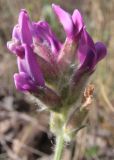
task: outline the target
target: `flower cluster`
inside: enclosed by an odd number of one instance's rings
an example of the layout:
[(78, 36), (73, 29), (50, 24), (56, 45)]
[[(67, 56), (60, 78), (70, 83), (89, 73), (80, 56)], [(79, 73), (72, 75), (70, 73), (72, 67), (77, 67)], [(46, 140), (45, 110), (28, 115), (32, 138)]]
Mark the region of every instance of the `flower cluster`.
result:
[(8, 48), (11, 52), (17, 56), (17, 62), (19, 73), (14, 74), (14, 79), (15, 85), (17, 89), (23, 92), (29, 92), (35, 95), (49, 107), (58, 111), (63, 107), (67, 107), (75, 103), (79, 97), (85, 84), (89, 77), (95, 70), (97, 63), (106, 56), (107, 52), (105, 45), (101, 42), (94, 43), (91, 37), (87, 31), (82, 16), (78, 10), (74, 10), (73, 14), (71, 15), (62, 9), (60, 6), (53, 4), (52, 9), (62, 25), (66, 34), (66, 38), (64, 43), (61, 43), (55, 35), (52, 30), (48, 23), (44, 21), (35, 22), (31, 22), (26, 10), (21, 10), (19, 15), (18, 24), (14, 26), (12, 36), (12, 40), (7, 44)]

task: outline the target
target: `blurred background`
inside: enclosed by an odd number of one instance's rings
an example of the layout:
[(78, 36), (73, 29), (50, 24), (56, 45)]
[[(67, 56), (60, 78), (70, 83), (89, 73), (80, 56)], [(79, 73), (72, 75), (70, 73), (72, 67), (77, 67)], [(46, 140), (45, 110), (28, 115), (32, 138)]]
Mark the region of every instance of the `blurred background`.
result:
[(12, 28), (17, 22), (19, 12), (21, 8), (26, 8), (28, 11), (32, 20), (37, 21), (41, 19), (46, 19), (52, 27), (54, 31), (61, 41), (64, 41), (65, 35), (62, 28), (56, 19), (51, 9), (51, 4), (56, 3), (60, 5), (69, 12), (72, 13), (75, 8), (79, 9), (84, 17), (88, 32), (92, 35), (94, 41), (103, 41), (107, 45), (108, 49), (108, 56), (101, 62), (98, 64), (96, 72), (91, 76), (90, 83), (94, 84), (95, 88), (94, 99), (93, 103), (91, 107), (88, 119), (89, 119), (89, 126), (81, 131), (79, 133), (76, 138), (71, 144), (67, 144), (64, 154), (64, 160), (113, 160), (114, 158), (114, 87), (114, 0), (71, 0), (0, 0), (0, 160), (35, 160), (40, 159), (45, 160), (49, 160), (53, 159), (53, 155), (55, 143), (55, 137), (50, 133), (48, 125), (49, 116), (47, 112), (44, 113), (36, 111), (38, 107), (34, 99), (30, 98), (23, 94), (16, 91), (13, 80), (13, 74), (17, 71), (16, 60), (15, 56), (11, 55), (8, 51), (6, 44), (11, 38)]

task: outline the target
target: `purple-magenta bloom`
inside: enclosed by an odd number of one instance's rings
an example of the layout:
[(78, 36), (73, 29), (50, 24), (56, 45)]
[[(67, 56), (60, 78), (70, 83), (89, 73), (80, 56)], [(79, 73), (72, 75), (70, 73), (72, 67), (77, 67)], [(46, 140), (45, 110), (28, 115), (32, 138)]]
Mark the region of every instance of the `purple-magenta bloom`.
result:
[(66, 69), (69, 65), (70, 64), (71, 64), (73, 59), (74, 59), (76, 52), (77, 47), (79, 39), (80, 39), (81, 33), (83, 29), (84, 27), (85, 29), (85, 25), (82, 17), (80, 13), (77, 9), (75, 9), (72, 15), (71, 15), (60, 7), (59, 5), (52, 4), (52, 8), (57, 17), (62, 25), (64, 29), (66, 34), (66, 38), (65, 42), (62, 47), (61, 51), (58, 57), (58, 64), (59, 64), (61, 69), (63, 70), (67, 70)]
[[(36, 90), (38, 86), (45, 86), (43, 72), (42, 74), (41, 67), (43, 66), (39, 66), (37, 58), (37, 56), (34, 51), (38, 49), (43, 52), (41, 53), (36, 53), (40, 56), (44, 58), (45, 65), (51, 61), (51, 59), (57, 56), (59, 50), (61, 45), (52, 31), (50, 27), (47, 22), (43, 21), (37, 22), (39, 23), (31, 22), (30, 21), (29, 16), (25, 10), (21, 10), (19, 17), (18, 24), (14, 27), (12, 35), (12, 41), (7, 44), (8, 47), (11, 52), (17, 55), (17, 58), (19, 73), (14, 75), (14, 79), (15, 83), (17, 89), (24, 91), (31, 91)], [(50, 68), (49, 63), (48, 65), (49, 66)]]
[[(105, 45), (101, 42), (94, 43), (88, 32), (84, 29), (83, 29), (78, 46), (77, 51), (77, 58), (79, 62), (78, 68), (74, 69), (74, 73), (72, 75), (70, 83), (70, 88), (72, 91), (72, 97), (75, 99), (73, 100), (78, 99), (83, 92), (82, 91), (84, 88), (90, 76), (95, 70), (97, 63), (104, 58), (107, 54), (107, 50)], [(78, 90), (78, 94), (77, 92)]]
[[(23, 58), (17, 57), (18, 66), (19, 72), (19, 74), (15, 74), (14, 77), (15, 84), (17, 89), (24, 91), (25, 90), (26, 92), (27, 88), (26, 87), (26, 91), (25, 89), (25, 86), (27, 84), (29, 86), (28, 91), (33, 91), (37, 90), (37, 86), (42, 86), (46, 85), (44, 83), (44, 79), (42, 73), (40, 69), (40, 66), (38, 65), (35, 53), (33, 52), (31, 47), (29, 45), (25, 44), (24, 43), (23, 49), (24, 47), (24, 54)], [(21, 78), (20, 79), (20, 80), (17, 79)], [(23, 82), (24, 79), (24, 84)], [(19, 85), (21, 84), (22, 86)], [(25, 83), (26, 81), (26, 84)]]
[(106, 56), (107, 52), (105, 45), (101, 42), (94, 43), (88, 32), (84, 29), (83, 29), (80, 39), (80, 40), (77, 51), (78, 57), (80, 63), (79, 66), (79, 70), (87, 70), (89, 72), (93, 72), (95, 70), (96, 64)]
[(52, 8), (54, 12), (57, 16), (65, 31), (66, 35), (65, 42), (61, 43), (55, 35), (48, 23), (44, 21), (35, 22), (31, 22), (29, 17), (27, 11), (23, 9), (19, 15), (18, 23), (14, 27), (12, 35), (12, 41), (7, 43), (8, 48), (11, 52), (17, 56), (17, 62), (19, 73), (16, 73), (14, 76), (15, 85), (17, 89), (23, 92), (28, 92), (32, 93), (37, 94), (40, 99), (44, 101), (50, 105), (55, 104), (55, 100), (57, 105), (61, 106), (61, 104), (64, 105), (64, 99), (68, 99), (68, 103), (73, 103), (72, 97), (74, 97), (74, 101), (76, 101), (75, 92), (79, 91), (78, 95), (82, 94), (82, 89), (86, 81), (89, 77), (95, 70), (96, 64), (106, 56), (107, 52), (105, 45), (101, 42), (94, 43), (91, 37), (87, 31), (82, 17), (80, 13), (76, 8), (72, 15), (62, 9), (60, 6), (53, 4)]
[(62, 53), (61, 51), (58, 57), (58, 63), (66, 69), (66, 66), (70, 64), (68, 63), (71, 63), (72, 59), (74, 59), (76, 54), (78, 54), (79, 65), (79, 69), (85, 69), (85, 67), (89, 68), (89, 70), (93, 71), (98, 61), (105, 57), (107, 53), (106, 48), (104, 44), (100, 42), (97, 42), (95, 45), (89, 34), (87, 33), (85, 24), (84, 23), (83, 19), (80, 13), (77, 9), (75, 9), (72, 15), (71, 15), (60, 7), (60, 6), (53, 4), (52, 7), (60, 22), (63, 26), (64, 29), (66, 33), (66, 40), (63, 47), (62, 48)]
[(77, 9), (75, 9), (72, 15), (71, 15), (60, 7), (60, 6), (53, 4), (52, 3), (52, 7), (60, 22), (62, 24), (67, 36), (72, 39), (76, 39), (77, 40), (80, 33), (84, 26), (83, 18), (82, 17), (80, 13)]

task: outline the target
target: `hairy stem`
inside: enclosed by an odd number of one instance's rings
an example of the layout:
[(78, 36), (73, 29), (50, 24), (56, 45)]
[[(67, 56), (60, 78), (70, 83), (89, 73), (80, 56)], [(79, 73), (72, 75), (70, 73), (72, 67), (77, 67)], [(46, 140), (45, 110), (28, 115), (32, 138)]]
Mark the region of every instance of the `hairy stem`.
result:
[(63, 134), (59, 134), (61, 135), (57, 136), (56, 143), (55, 153), (54, 160), (61, 160), (62, 159), (62, 155), (64, 147), (64, 141)]

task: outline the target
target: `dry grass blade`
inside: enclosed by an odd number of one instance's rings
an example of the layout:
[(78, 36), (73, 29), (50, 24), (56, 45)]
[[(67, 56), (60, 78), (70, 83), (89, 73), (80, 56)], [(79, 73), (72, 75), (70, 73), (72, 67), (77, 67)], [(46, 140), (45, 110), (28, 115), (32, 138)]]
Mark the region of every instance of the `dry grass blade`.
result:
[(114, 112), (114, 107), (111, 103), (106, 92), (105, 87), (102, 82), (99, 82), (99, 83), (101, 94), (103, 98), (103, 99), (109, 108), (111, 112)]

